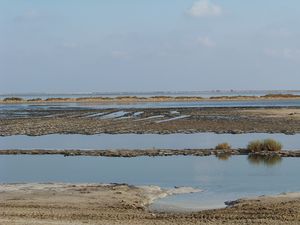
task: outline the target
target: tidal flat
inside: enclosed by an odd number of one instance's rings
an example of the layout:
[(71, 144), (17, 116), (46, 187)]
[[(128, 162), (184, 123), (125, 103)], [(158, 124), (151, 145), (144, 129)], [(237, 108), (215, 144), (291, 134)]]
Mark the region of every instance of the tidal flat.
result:
[(0, 136), (23, 135), (37, 136), (51, 134), (83, 134), (88, 135), (104, 133), (109, 134), (162, 134), (183, 133), (188, 134), (205, 132), (237, 134), (244, 133), (278, 133), (291, 134), (300, 133), (300, 107), (207, 107), (201, 108), (197, 107), (161, 108), (113, 108), (99, 109), (64, 107), (58, 107), (49, 105), (45, 108), (31, 108), (11, 109), (1, 110), (0, 121)]
[[(161, 101), (130, 104), (123, 99), (121, 105), (103, 104), (88, 101), (79, 103), (50, 101), (19, 104), (4, 104), (0, 105), (0, 196), (0, 223), (11, 225), (16, 224), (142, 224), (288, 224), (299, 224), (300, 218), (299, 208), (300, 202), (297, 174), (298, 169), (300, 122), (300, 101), (295, 99), (272, 101), (264, 99), (247, 101), (240, 98), (223, 100), (219, 98), (212, 101), (186, 101), (183, 105), (178, 97), (176, 102)], [(281, 142), (284, 148), (278, 152), (263, 152), (259, 154), (252, 154), (245, 148), (250, 140), (272, 138)], [(214, 150), (215, 145), (228, 141), (232, 148), (225, 150)]]

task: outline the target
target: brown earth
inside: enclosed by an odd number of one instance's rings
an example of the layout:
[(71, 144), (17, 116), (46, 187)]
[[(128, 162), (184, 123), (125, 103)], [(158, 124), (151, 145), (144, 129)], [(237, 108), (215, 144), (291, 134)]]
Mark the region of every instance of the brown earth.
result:
[(180, 225), (203, 224), (216, 225), (236, 225), (251, 224), (278, 225), (285, 224), (296, 225), (300, 224), (300, 194), (296, 193), (269, 197), (261, 197), (254, 199), (244, 199), (229, 203), (230, 207), (222, 209), (212, 210), (190, 213), (166, 213), (150, 212), (146, 206), (154, 199), (165, 195), (167, 190), (162, 190), (156, 187), (137, 187), (125, 185), (73, 184), (13, 184), (11, 185), (0, 185), (0, 224), (11, 225), (63, 225), (74, 224), (79, 225), (88, 224), (111, 225), (118, 224), (126, 225), (133, 224)]
[(58, 133), (59, 134), (85, 134), (89, 135), (93, 134), (102, 133), (118, 134), (125, 133), (148, 133), (159, 134), (182, 133), (210, 132), (221, 133), (282, 133), (289, 134), (300, 133), (300, 108), (283, 108), (249, 108), (171, 108), (123, 109), (127, 114), (119, 118), (108, 118), (102, 117), (111, 113), (120, 111), (120, 109), (66, 109), (44, 110), (12, 111), (4, 112), (0, 120), (0, 136), (17, 135), (42, 135)]

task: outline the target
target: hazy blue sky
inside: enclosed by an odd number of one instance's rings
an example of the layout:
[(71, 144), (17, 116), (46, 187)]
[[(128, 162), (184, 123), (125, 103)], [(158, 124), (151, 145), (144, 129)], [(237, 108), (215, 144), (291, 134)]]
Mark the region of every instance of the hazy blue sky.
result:
[(249, 1), (233, 0), (73, 0), (0, 0), (0, 93), (15, 92), (70, 92), (115, 91), (196, 90), (227, 89), (300, 89), (300, 0), (253, 0)]

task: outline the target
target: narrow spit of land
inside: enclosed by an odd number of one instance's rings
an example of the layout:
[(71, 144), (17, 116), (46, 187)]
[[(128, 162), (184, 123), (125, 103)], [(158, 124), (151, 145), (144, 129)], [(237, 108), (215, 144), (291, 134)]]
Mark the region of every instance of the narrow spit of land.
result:
[(268, 100), (283, 100), (287, 99), (292, 100), (300, 100), (300, 95), (288, 94), (266, 94), (268, 95), (254, 96), (241, 95), (235, 96), (214, 96), (210, 97), (190, 96), (152, 96), (148, 97), (130, 96), (105, 97), (87, 97), (71, 98), (73, 97), (68, 98), (54, 97), (43, 99), (41, 98), (25, 99), (18, 97), (9, 97), (0, 99), (0, 104), (19, 104), (28, 103), (32, 104), (37, 103), (94, 103), (126, 103), (149, 102), (175, 102), (184, 101), (188, 102), (197, 101), (235, 101)]
[(6, 110), (1, 112), (0, 117), (0, 136), (21, 135), (28, 135), (35, 136), (51, 134), (81, 134), (90, 135), (102, 133), (113, 134), (123, 134), (127, 133), (144, 134), (198, 133), (203, 132), (226, 133), (236, 134), (239, 133), (278, 133), (291, 134), (300, 133), (300, 108), (294, 107), (283, 108), (279, 107), (266, 108), (254, 107), (198, 108), (140, 108), (119, 109), (115, 108), (107, 109), (93, 109), (81, 108), (77, 109), (65, 107), (67, 108)]
[[(148, 205), (155, 199), (166, 196), (171, 193), (167, 190), (163, 190), (158, 187), (137, 187), (124, 184), (112, 184), (108, 185), (98, 184), (61, 184), (49, 183), (47, 184), (4, 184), (0, 185), (0, 224), (11, 225), (22, 225), (26, 224), (37, 225), (69, 225), (74, 224), (81, 225), (85, 224), (102, 225), (106, 224), (115, 225), (150, 224), (163, 225), (190, 225), (194, 224), (203, 225), (244, 225), (248, 224), (267, 225), (281, 225), (285, 224), (296, 225), (300, 224), (300, 193), (285, 194), (267, 197), (267, 196), (250, 199), (242, 199), (227, 203), (229, 207), (222, 209), (212, 210), (190, 213), (166, 213), (152, 212), (148, 210)], [(176, 189), (174, 193), (179, 193)]]
[(128, 157), (126, 158), (147, 156), (151, 157), (176, 156), (195, 156), (199, 157), (204, 156), (209, 156), (213, 155), (221, 157), (225, 155), (229, 156), (240, 155), (249, 155), (268, 156), (291, 157), (300, 157), (300, 150), (288, 151), (281, 151), (277, 152), (267, 151), (257, 152), (253, 153), (246, 149), (214, 150), (216, 149), (185, 149), (181, 150), (169, 149), (152, 149), (138, 150), (140, 149), (132, 150), (128, 150), (124, 149), (120, 150), (43, 150), (39, 149), (31, 150), (26, 150), (10, 149), (8, 150), (0, 150), (0, 155), (52, 155), (75, 156), (84, 156), (107, 157)]

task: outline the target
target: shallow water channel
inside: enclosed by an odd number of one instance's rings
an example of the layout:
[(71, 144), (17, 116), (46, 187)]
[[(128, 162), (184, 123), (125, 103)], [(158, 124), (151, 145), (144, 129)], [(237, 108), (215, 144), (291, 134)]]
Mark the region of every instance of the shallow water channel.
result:
[(220, 160), (214, 156), (204, 157), (150, 157), (128, 158), (83, 157), (43, 156), (0, 156), (0, 183), (31, 182), (61, 182), (84, 183), (125, 183), (137, 185), (157, 185), (162, 187), (187, 186), (202, 189), (203, 192), (191, 194), (187, 194), (168, 197), (157, 201), (150, 208), (157, 210), (162, 208), (165, 210), (194, 210), (223, 207), (225, 201), (238, 199), (236, 198), (300, 191), (300, 179), (298, 179), (300, 167), (299, 159), (295, 158), (286, 158), (267, 163), (262, 161), (250, 160), (245, 156), (234, 156), (226, 160)]
[(195, 133), (193, 134), (169, 134), (165, 135), (153, 134), (121, 134), (77, 135), (79, 134), (63, 135), (57, 134), (33, 137), (29, 136), (18, 135), (14, 136), (0, 137), (0, 149), (70, 149), (121, 149), (138, 149), (161, 148), (175, 149), (198, 148), (213, 148), (218, 144), (224, 142), (228, 142), (235, 148), (245, 148), (249, 141), (260, 139), (271, 138), (279, 141), (283, 144), (283, 148), (287, 150), (300, 150), (300, 134), (291, 135), (279, 134), (252, 133), (244, 134), (226, 134), (204, 133)]
[(126, 103), (93, 103), (89, 102), (83, 103), (38, 103), (34, 104), (30, 103), (18, 104), (0, 104), (0, 108), (3, 112), (11, 110), (49, 110), (62, 109), (66, 110), (83, 109), (100, 109), (117, 108), (121, 109), (136, 108), (170, 108), (193, 107), (300, 107), (300, 100), (296, 99), (284, 99), (282, 100), (260, 100), (240, 101), (236, 100), (232, 101), (214, 101), (206, 100), (208, 101), (186, 102), (188, 101), (180, 102), (148, 102)]

